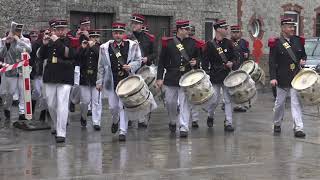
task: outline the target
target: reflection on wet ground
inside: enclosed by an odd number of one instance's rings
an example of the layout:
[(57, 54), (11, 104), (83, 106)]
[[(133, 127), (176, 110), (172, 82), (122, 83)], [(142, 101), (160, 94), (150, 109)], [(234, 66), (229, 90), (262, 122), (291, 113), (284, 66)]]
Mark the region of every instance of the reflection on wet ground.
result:
[(111, 123), (109, 113), (104, 107), (102, 131), (96, 133), (90, 125), (85, 129), (80, 128), (79, 113), (72, 113), (70, 126), (68, 127), (67, 142), (62, 145), (56, 145), (54, 138), (49, 131), (41, 131), (27, 132), (12, 128), (10, 123), (6, 123), (2, 120), (0, 124), (0, 180), (33, 179), (54, 179), (65, 180), (69, 179), (108, 180), (117, 180), (134, 179), (138, 180), (163, 179), (177, 180), (228, 179), (247, 179), (251, 180), (262, 179), (320, 179), (320, 135), (318, 129), (320, 125), (318, 120), (316, 108), (310, 107), (305, 107), (306, 111), (316, 116), (304, 116), (306, 139), (295, 139), (293, 135), (290, 109), (286, 113), (283, 125), (283, 131), (281, 135), (273, 135), (272, 128), (272, 108), (273, 104), (270, 93), (261, 94), (255, 106), (247, 113), (234, 113), (234, 120), (236, 129), (235, 133), (225, 133), (223, 129), (223, 112), (218, 109), (215, 125), (212, 129), (207, 128), (205, 113), (201, 114), (200, 129), (192, 129), (187, 139), (181, 139), (176, 135), (169, 134), (167, 123), (167, 114), (162, 107), (153, 113), (149, 129), (144, 130), (130, 129), (125, 143), (119, 143), (117, 135), (111, 134), (110, 127)]

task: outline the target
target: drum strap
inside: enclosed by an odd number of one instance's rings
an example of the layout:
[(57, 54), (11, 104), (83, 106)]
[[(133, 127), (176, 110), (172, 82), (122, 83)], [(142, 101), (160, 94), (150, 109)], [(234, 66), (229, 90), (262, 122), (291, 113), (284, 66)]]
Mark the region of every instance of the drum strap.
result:
[(190, 61), (190, 58), (187, 53), (184, 47), (181, 42), (176, 38), (178, 37), (174, 37), (173, 40), (177, 48), (181, 54), (181, 55), (185, 61)]
[(140, 47), (141, 55), (143, 58), (144, 56), (143, 48), (141, 44), (141, 43), (134, 34), (133, 32), (131, 35), (131, 40), (132, 40), (138, 43), (139, 47)]
[(111, 47), (113, 51), (114, 52), (116, 57), (117, 57), (117, 59), (119, 62), (122, 67), (125, 63), (122, 55), (121, 54), (119, 49), (115, 48), (113, 44), (111, 44)]
[(211, 41), (214, 47), (217, 51), (219, 55), (224, 63), (228, 63), (226, 62), (228, 61), (226, 55), (224, 53), (223, 49), (217, 44), (215, 40), (213, 40)]
[(283, 36), (282, 36), (279, 38), (280, 42), (287, 51), (289, 55), (294, 63), (298, 63), (298, 61), (294, 53), (290, 44), (285, 40)]

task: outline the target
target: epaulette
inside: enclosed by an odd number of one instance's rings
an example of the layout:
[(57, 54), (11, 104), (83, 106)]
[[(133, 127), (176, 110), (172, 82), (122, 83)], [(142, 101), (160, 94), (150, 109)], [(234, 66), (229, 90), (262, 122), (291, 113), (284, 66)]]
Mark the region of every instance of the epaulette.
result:
[(276, 44), (276, 43), (279, 38), (275, 37), (272, 37), (268, 39), (268, 47), (273, 48)]
[(154, 35), (147, 32), (144, 32), (148, 37), (152, 43), (153, 42), (155, 41), (155, 36)]
[(205, 41), (200, 39), (196, 39), (195, 37), (191, 37), (194, 41), (195, 39), (196, 45), (196, 47), (200, 49), (204, 48), (205, 44)]
[(74, 37), (70, 36), (67, 37), (70, 39), (70, 47), (74, 48), (78, 48), (80, 45), (79, 38)]
[(163, 48), (167, 47), (168, 41), (174, 38), (172, 37), (162, 37), (161, 39), (162, 47), (165, 47)]

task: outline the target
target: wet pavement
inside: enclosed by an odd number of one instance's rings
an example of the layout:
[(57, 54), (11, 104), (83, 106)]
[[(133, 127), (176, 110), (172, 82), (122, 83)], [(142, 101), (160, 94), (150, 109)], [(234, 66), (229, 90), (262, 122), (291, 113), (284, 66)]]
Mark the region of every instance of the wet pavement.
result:
[(94, 131), (90, 123), (86, 129), (80, 128), (79, 112), (71, 113), (70, 118), (71, 122), (68, 128), (66, 143), (57, 145), (54, 138), (49, 131), (39, 131), (29, 132), (12, 128), (10, 123), (0, 121), (0, 180), (37, 179), (80, 180), (151, 180), (155, 179), (186, 180), (200, 180), (204, 179), (217, 180), (266, 180), (277, 179), (281, 180), (308, 179), (320, 179), (320, 134), (318, 130), (320, 126), (319, 115), (315, 107), (305, 107), (304, 123), (307, 136), (305, 139), (297, 139), (293, 137), (291, 114), (288, 108), (287, 110), (282, 128), (283, 132), (279, 135), (274, 135), (272, 128), (272, 113), (273, 100), (270, 93), (260, 93), (256, 104), (246, 113), (234, 113), (234, 124), (236, 129), (234, 133), (225, 133), (223, 129), (224, 116), (222, 111), (218, 109), (214, 127), (209, 129), (206, 124), (206, 113), (201, 114), (200, 128), (191, 130), (187, 139), (180, 139), (177, 135), (169, 134), (167, 112), (161, 107), (153, 113), (149, 128), (144, 130), (137, 130), (137, 125), (129, 130), (126, 143), (118, 143), (118, 134), (112, 135), (110, 129), (111, 123), (108, 109), (104, 108), (102, 130), (98, 132)]

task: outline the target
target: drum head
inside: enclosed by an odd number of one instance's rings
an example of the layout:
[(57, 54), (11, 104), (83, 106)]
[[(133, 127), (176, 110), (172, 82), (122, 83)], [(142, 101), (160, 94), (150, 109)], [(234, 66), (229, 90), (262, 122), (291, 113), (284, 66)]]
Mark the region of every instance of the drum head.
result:
[(144, 66), (138, 70), (137, 74), (139, 74), (143, 77), (145, 77), (150, 76), (148, 75), (152, 72), (151, 71), (149, 66)]
[(227, 87), (234, 87), (239, 85), (245, 81), (249, 78), (249, 76), (245, 71), (241, 70), (237, 70), (232, 72), (226, 77), (224, 81), (224, 85)]
[(187, 87), (195, 84), (200, 81), (200, 80), (204, 78), (205, 74), (203, 70), (194, 70), (196, 71), (191, 71), (182, 76), (180, 81), (179, 84), (182, 87)]
[(318, 79), (318, 73), (311, 69), (303, 69), (298, 73), (292, 81), (291, 84), (294, 89), (299, 90), (303, 90), (308, 88), (312, 86)]
[(143, 82), (140, 76), (130, 76), (120, 81), (118, 85), (117, 84), (116, 92), (118, 96), (125, 96), (133, 94), (140, 90), (143, 86)]
[(256, 64), (253, 60), (251, 60), (247, 61), (243, 62), (243, 63), (240, 68), (242, 70), (248, 73), (249, 74), (253, 72), (255, 68)]

